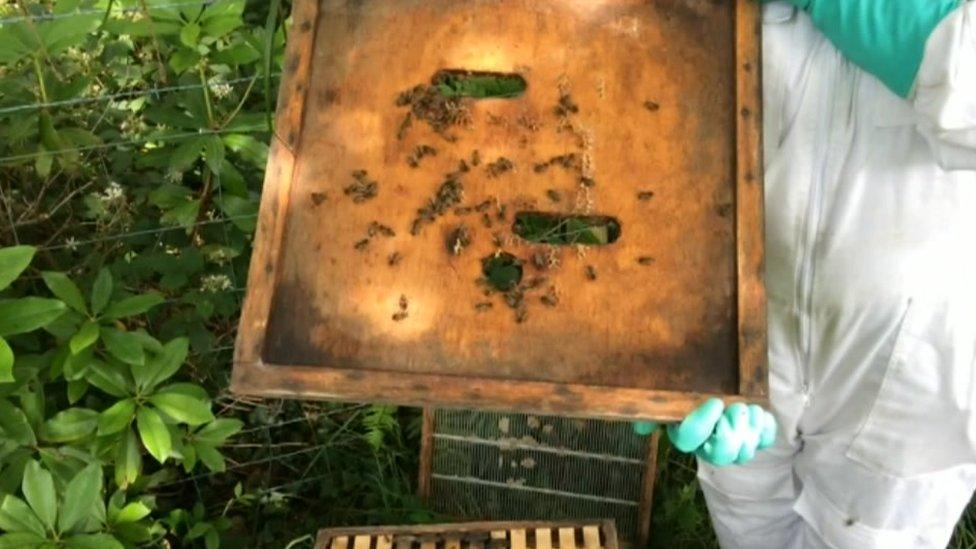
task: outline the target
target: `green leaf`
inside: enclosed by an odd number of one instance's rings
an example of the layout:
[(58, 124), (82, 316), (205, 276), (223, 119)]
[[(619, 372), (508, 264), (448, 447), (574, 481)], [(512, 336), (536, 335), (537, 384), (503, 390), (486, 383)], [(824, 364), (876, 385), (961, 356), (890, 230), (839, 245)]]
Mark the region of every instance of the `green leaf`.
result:
[(77, 381), (84, 378), (90, 365), (94, 359), (93, 356), (94, 349), (90, 347), (81, 350), (78, 354), (70, 354), (65, 358), (63, 366), (63, 374), (66, 380), (71, 381)]
[(210, 402), (201, 400), (174, 392), (168, 393), (158, 393), (149, 397), (149, 401), (168, 416), (180, 422), (193, 426), (201, 425), (215, 419), (210, 409)]
[(181, 31), (180, 36), (181, 42), (188, 47), (192, 48), (196, 46), (199, 40), (201, 30), (201, 26), (195, 22), (185, 24)]
[(168, 385), (158, 391), (160, 393), (172, 393), (184, 395), (199, 400), (209, 400), (209, 396), (206, 390), (199, 385), (192, 383), (175, 383)]
[(86, 394), (90, 384), (85, 379), (79, 379), (81, 380), (69, 381), (67, 385), (67, 395), (69, 404), (75, 404)]
[(97, 275), (93, 285), (91, 296), (91, 302), (92, 312), (96, 314), (100, 313), (108, 303), (112, 293), (113, 287), (113, 281), (111, 273), (108, 268), (102, 268)]
[(30, 332), (47, 325), (62, 315), (67, 308), (64, 303), (58, 300), (32, 297), (19, 298), (21, 299), (0, 300), (0, 336), (4, 336)]
[(209, 20), (205, 23), (202, 30), (205, 35), (211, 38), (219, 38), (224, 36), (243, 25), (243, 19), (239, 16), (227, 16), (223, 17), (216, 17)]
[(45, 533), (44, 527), (36, 515), (24, 501), (12, 495), (5, 495), (0, 506), (0, 528), (8, 532), (17, 533), (32, 533), (43, 537)]
[(60, 412), (45, 422), (41, 434), (44, 440), (55, 443), (63, 443), (81, 440), (93, 433), (99, 421), (99, 413), (93, 410), (82, 408), (69, 408)]
[(183, 186), (170, 184), (165, 184), (156, 188), (148, 194), (150, 203), (164, 210), (171, 209), (179, 205), (191, 201), (194, 193), (188, 188)]
[(97, 534), (85, 534), (73, 536), (66, 539), (65, 546), (70, 549), (124, 549), (124, 545), (111, 535), (103, 533)]
[(37, 441), (33, 430), (27, 417), (21, 409), (12, 405), (7, 399), (0, 399), (0, 427), (3, 430), (4, 438), (11, 440), (22, 446), (34, 446)]
[(81, 292), (77, 286), (65, 273), (60, 272), (44, 271), (42, 275), (43, 280), (52, 293), (71, 308), (82, 314), (87, 314), (87, 308)]
[(184, 471), (188, 473), (192, 472), (198, 462), (196, 450), (194, 444), (184, 444), (180, 451), (182, 458), (182, 464)]
[[(174, 128), (189, 130), (198, 130), (200, 125), (196, 119), (181, 110), (168, 105), (156, 105), (146, 109), (143, 113), (143, 118), (150, 122)], [(162, 187), (174, 187), (177, 185), (165, 184)], [(150, 198), (157, 192), (154, 189), (150, 194)], [(155, 203), (151, 198), (151, 202)]]
[(44, 391), (44, 384), (38, 383), (27, 386), (21, 389), (19, 396), (20, 404), (19, 408), (24, 414), (35, 433), (42, 427), (44, 421), (46, 401)]
[(34, 166), (38, 176), (42, 178), (47, 178), (52, 171), (55, 155), (47, 153), (42, 147), (38, 147), (38, 154), (35, 159)]
[(53, 531), (57, 514), (57, 500), (53, 478), (50, 472), (42, 468), (38, 461), (32, 460), (26, 466), (22, 483), (22, 491), (27, 502), (36, 515), (49, 531)]
[(193, 436), (194, 440), (215, 446), (221, 445), (229, 438), (240, 431), (243, 427), (244, 423), (240, 420), (234, 419), (221, 418), (215, 420), (198, 430)]
[(242, 198), (235, 196), (226, 195), (220, 199), (217, 202), (223, 212), (229, 217), (233, 218), (232, 223), (242, 231), (249, 234), (253, 232), (256, 226), (256, 222), (258, 209), (258, 205), (256, 201)]
[(99, 325), (95, 322), (89, 321), (84, 324), (79, 329), (71, 338), (69, 342), (69, 347), (72, 354), (76, 355), (88, 348), (98, 340), (100, 333)]
[(143, 328), (128, 332), (138, 339), (143, 349), (149, 353), (160, 353), (163, 349), (163, 345), (155, 338), (146, 332)]
[(64, 534), (70, 531), (84, 519), (90, 515), (98, 502), (102, 497), (102, 471), (99, 463), (92, 463), (80, 471), (67, 485), (65, 489), (61, 512), (58, 518), (58, 530)]
[(39, 137), (45, 149), (52, 152), (60, 151), (65, 148), (55, 127), (51, 115), (46, 111), (42, 111), (39, 116)]
[(59, 340), (67, 340), (75, 334), (84, 320), (84, 316), (71, 309), (66, 309), (64, 313), (53, 321), (44, 326), (44, 330), (54, 336)]
[(160, 218), (160, 222), (166, 225), (172, 225), (185, 227), (189, 227), (195, 223), (199, 214), (199, 209), (201, 204), (201, 200), (194, 200), (179, 205), (165, 212)]
[(46, 539), (35, 534), (27, 532), (18, 532), (0, 535), (0, 549), (32, 549), (42, 547), (47, 544)]
[(245, 134), (224, 134), (223, 141), (227, 148), (239, 155), (244, 160), (256, 167), (266, 165), (269, 153), (269, 148), (267, 144), (259, 141), (251, 135)]
[(97, 421), (99, 436), (116, 433), (124, 429), (128, 428), (135, 414), (136, 405), (134, 400), (130, 399), (126, 399), (117, 402), (100, 414)]
[(137, 412), (137, 425), (141, 439), (148, 452), (158, 461), (162, 463), (171, 455), (172, 449), (172, 442), (169, 431), (156, 411), (145, 407), (140, 407)]
[(108, 306), (104, 313), (104, 317), (108, 319), (117, 319), (129, 317), (145, 313), (153, 307), (165, 301), (160, 294), (153, 292), (129, 297)]
[(15, 381), (13, 373), (14, 357), (13, 351), (5, 339), (0, 336), (0, 383), (11, 383)]
[(208, 136), (192, 137), (184, 141), (175, 149), (170, 157), (169, 168), (170, 171), (180, 173), (184, 172), (190, 168), (200, 156), (202, 152)]
[(137, 382), (142, 388), (150, 389), (173, 376), (181, 368), (187, 357), (189, 348), (189, 340), (185, 337), (171, 340), (163, 346), (162, 352), (151, 358), (147, 364), (145, 379), (140, 383), (137, 375)]
[(202, 443), (198, 443), (194, 445), (197, 452), (197, 456), (202, 463), (210, 470), (214, 472), (224, 472), (226, 468), (225, 460), (222, 454), (214, 447), (210, 445)]
[(37, 249), (31, 246), (16, 246), (12, 247), (0, 248), (0, 290), (6, 289), (30, 264)]
[(178, 74), (181, 74), (198, 63), (201, 58), (199, 54), (196, 50), (187, 48), (182, 48), (170, 56), (169, 63), (170, 67)]
[(142, 463), (139, 445), (135, 434), (132, 429), (127, 429), (120, 439), (116, 450), (114, 466), (115, 466), (115, 473), (114, 475), (116, 483), (120, 488), (126, 488), (138, 478), (142, 468)]
[(205, 159), (208, 165), (214, 173), (220, 173), (221, 167), (225, 158), (225, 150), (223, 142), (219, 135), (211, 135), (205, 138), (203, 151)]
[(137, 501), (128, 504), (120, 510), (116, 517), (114, 522), (118, 523), (135, 522), (149, 515), (151, 511), (150, 508), (141, 502)]
[[(20, 448), (5, 455), (3, 460), (5, 465), (0, 474), (0, 494), (16, 492), (22, 483), (23, 473), (27, 463), (31, 460), (34, 452), (29, 448)], [(2, 495), (0, 495), (0, 500), (2, 500)]]
[(238, 43), (216, 53), (214, 59), (219, 62), (231, 65), (247, 65), (261, 58), (261, 54), (253, 45), (246, 43)]
[(134, 387), (131, 381), (126, 374), (127, 369), (124, 369), (115, 364), (106, 363), (97, 360), (93, 360), (90, 367), (87, 379), (91, 384), (112, 396), (122, 398), (134, 393)]
[(48, 22), (38, 26), (42, 41), (44, 42), (47, 55), (54, 56), (71, 47), (82, 45), (85, 40), (100, 24), (101, 16), (97, 14), (76, 14), (69, 18), (64, 18)]
[(102, 327), (101, 332), (101, 336), (109, 353), (116, 358), (128, 364), (139, 366), (145, 364), (145, 353), (140, 341), (139, 337), (131, 333), (107, 327)]

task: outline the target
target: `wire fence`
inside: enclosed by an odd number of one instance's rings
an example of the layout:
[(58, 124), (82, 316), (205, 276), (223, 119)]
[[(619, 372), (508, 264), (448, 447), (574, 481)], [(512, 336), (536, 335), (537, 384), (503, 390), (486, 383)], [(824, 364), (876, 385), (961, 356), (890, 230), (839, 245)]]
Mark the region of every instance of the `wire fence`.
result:
[(95, 15), (128, 15), (145, 12), (146, 8), (157, 11), (186, 7), (204, 7), (231, 2), (231, 0), (199, 0), (160, 4), (150, 4), (146, 6), (109, 8), (103, 9), (80, 9), (63, 13), (53, 13), (31, 14), (0, 18), (0, 26), (19, 23), (35, 23)]
[(234, 133), (247, 133), (271, 131), (266, 125), (240, 127), (215, 130), (206, 130), (169, 135), (161, 135), (129, 140), (123, 140), (106, 143), (75, 147), (41, 151), (0, 157), (0, 165), (16, 163), (22, 161), (34, 159), (45, 156), (60, 155), (121, 147), (129, 145), (147, 144), (157, 142), (162, 142), (214, 135)]
[[(186, 91), (201, 90), (205, 87), (217, 85), (228, 85), (235, 86), (242, 83), (251, 84), (264, 78), (263, 74), (248, 77), (243, 77), (226, 80), (216, 80), (205, 83), (155, 87), (146, 89), (134, 90), (99, 95), (94, 97), (81, 97), (56, 101), (24, 103), (6, 107), (0, 107), (0, 115), (34, 111), (44, 109), (71, 107), (107, 102), (136, 99), (143, 97), (150, 97), (157, 100), (164, 95), (172, 93)], [(276, 79), (281, 77), (281, 73), (271, 73), (266, 78)]]
[(144, 236), (151, 236), (176, 231), (187, 231), (197, 227), (230, 223), (235, 221), (256, 219), (257, 214), (244, 214), (240, 215), (222, 217), (217, 219), (200, 221), (186, 225), (175, 225), (108, 235), (102, 237), (37, 247), (39, 251), (47, 251), (67, 249), (76, 249), (80, 247)]
[[(367, 406), (360, 404), (331, 405), (317, 404), (302, 405), (296, 417), (295, 405), (287, 405), (284, 401), (247, 398), (223, 392), (214, 398), (214, 413), (223, 416), (238, 416), (263, 410), (282, 419), (259, 425), (252, 425), (236, 434), (235, 442), (227, 446), (228, 464), (224, 470), (202, 472), (174, 479), (153, 487), (159, 492), (221, 479), (230, 482), (258, 472), (263, 481), (251, 487), (250, 492), (264, 493), (299, 489), (328, 477), (314, 467), (318, 459), (315, 454), (327, 450), (341, 433), (348, 433), (351, 418), (320, 442), (279, 440), (286, 431), (316, 429), (336, 416), (357, 417)], [(281, 73), (259, 70), (258, 74), (230, 78), (216, 77), (198, 82), (106, 91), (95, 95), (84, 95), (54, 100), (41, 100), (44, 95), (39, 89), (36, 101), (14, 101), (0, 96), (0, 118), (60, 110), (71, 116), (70, 110), (139, 100), (162, 101), (174, 94), (202, 91), (206, 94), (218, 86), (241, 87), (245, 99), (257, 82), (281, 79)], [(42, 158), (139, 147), (149, 151), (167, 144), (216, 135), (260, 133), (274, 131), (268, 124), (231, 124), (197, 131), (161, 130), (137, 137), (12, 153), (0, 156), (0, 168), (32, 162)], [(195, 234), (198, 228), (216, 227), (222, 230), (224, 243), (230, 240), (229, 225), (254, 222), (257, 213), (234, 215), (216, 213), (219, 217), (186, 223), (111, 232), (97, 237), (80, 239), (66, 238), (36, 246), (39, 252), (74, 251), (87, 253), (86, 249), (105, 244), (122, 243), (140, 238), (157, 238), (156, 245), (161, 245), (162, 237), (171, 233)], [(117, 2), (110, 2), (107, 8), (76, 9), (65, 13), (31, 12), (31, 8), (19, 5), (22, 14), (8, 13), (0, 18), (0, 29), (22, 24), (28, 29), (51, 22), (99, 15), (105, 19), (141, 15), (154, 17), (185, 8), (204, 8), (229, 3), (233, 0), (176, 1), (163, 3), (151, 1), (129, 6), (119, 6)], [(190, 353), (189, 361), (207, 358), (229, 363), (229, 356), (235, 347), (224, 340), (213, 347)], [(234, 295), (239, 304), (246, 289), (229, 261), (232, 287), (214, 291)], [(273, 477), (269, 474), (273, 468), (289, 464), (299, 467), (298, 474)], [(177, 295), (163, 301), (162, 306), (171, 306), (187, 302), (185, 295)], [(215, 173), (216, 193), (220, 201), (224, 199), (220, 175)], [(4, 209), (14, 235), (17, 226), (9, 208)], [(9, 197), (0, 184), (0, 201), (7, 202)]]
[[(243, 397), (221, 388), (211, 401), (215, 416), (247, 419), (247, 426), (220, 450), (227, 458), (226, 467), (212, 471), (198, 464), (189, 475), (178, 473), (151, 487), (153, 493), (181, 496), (195, 489), (203, 502), (236, 500), (279, 492), (304, 493), (333, 478), (330, 450), (360, 445), (358, 457), (369, 456), (380, 471), (380, 455), (369, 447), (362, 418), (372, 408), (365, 404), (294, 403), (280, 400)], [(59, 147), (38, 144), (37, 150), (10, 139), (0, 149), (0, 204), (0, 225), (9, 222), (11, 236), (17, 243), (36, 244), (37, 252), (73, 252), (47, 255), (55, 260), (69, 258), (88, 270), (90, 263), (80, 261), (87, 254), (128, 261), (143, 253), (154, 252), (171, 243), (229, 245), (232, 239), (247, 242), (251, 237), (247, 232), (258, 214), (220, 210), (204, 211), (191, 223), (164, 223), (163, 218), (105, 225), (86, 219), (63, 232), (51, 225), (31, 226), (18, 235), (21, 219), (14, 216), (9, 200), (33, 202), (35, 198), (8, 194), (23, 177), (33, 177), (30, 163), (52, 157), (75, 155), (101, 165), (106, 175), (111, 174), (113, 151), (135, 151), (132, 156), (147, 157), (149, 152), (175, 150), (180, 141), (231, 134), (274, 134), (270, 124), (211, 124), (211, 128), (194, 131), (151, 127), (136, 132), (100, 133), (105, 142), (65, 142)], [(197, 99), (220, 85), (245, 90), (233, 119), (252, 90), (261, 90), (260, 83), (282, 78), (266, 64), (254, 74), (207, 79), (201, 76), (199, 82), (164, 85), (168, 81), (161, 78), (159, 85), (131, 84), (100, 93), (86, 92), (75, 97), (48, 99), (38, 88), (35, 101), (25, 101), (22, 95), (0, 97), (0, 127), (19, 119), (36, 121), (39, 113), (80, 124), (92, 134), (107, 120), (115, 120), (114, 110), (140, 109), (159, 101), (166, 105), (178, 93)], [(229, 4), (232, 0), (177, 1), (162, 3), (158, 0), (123, 2), (112, 0), (105, 9), (79, 9), (66, 13), (32, 12), (21, 5), (22, 15), (0, 9), (0, 28), (23, 24), (25, 28), (77, 17), (118, 17), (159, 14), (164, 11)], [(205, 319), (213, 336), (210, 344), (193, 345), (185, 367), (192, 377), (221, 379), (230, 368), (234, 334), (235, 314), (224, 312), (218, 320)], [(166, 320), (190, 310), (199, 288), (189, 283), (169, 292), (159, 309), (159, 317)], [(231, 295), (239, 307), (247, 287), (236, 271), (246, 264), (239, 255), (237, 267), (233, 259), (215, 269), (228, 274), (232, 282), (217, 291), (226, 307)], [(78, 210), (100, 183), (79, 181), (67, 197)], [(224, 202), (225, 186), (219, 173), (214, 172), (212, 204)], [(244, 484), (244, 497), (228, 496), (228, 487), (238, 483)], [(220, 490), (220, 497), (202, 497), (210, 489)], [(387, 490), (377, 474), (377, 491)], [(147, 204), (145, 196), (139, 196), (138, 209)], [(268, 100), (263, 109), (269, 111), (274, 100)], [(203, 167), (207, 159), (197, 158), (197, 165)], [(214, 364), (225, 371), (209, 372)], [(4, 78), (6, 67), (0, 66), (0, 78)], [(242, 95), (233, 94), (230, 106)], [(262, 119), (242, 117), (247, 123)], [(52, 211), (45, 211), (46, 219), (52, 219)], [(120, 103), (145, 99), (145, 103)], [(136, 247), (121, 246), (136, 241)], [(145, 284), (154, 285), (155, 277)]]

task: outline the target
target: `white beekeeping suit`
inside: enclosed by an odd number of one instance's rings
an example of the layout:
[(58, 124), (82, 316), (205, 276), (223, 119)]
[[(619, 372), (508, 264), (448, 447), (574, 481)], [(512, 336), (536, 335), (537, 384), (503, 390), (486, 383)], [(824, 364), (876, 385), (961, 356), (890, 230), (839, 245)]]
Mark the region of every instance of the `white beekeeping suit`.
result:
[(745, 465), (718, 469), (702, 461), (698, 474), (723, 548), (797, 548), (882, 549), (945, 547), (976, 485), (976, 2), (965, 3), (940, 23), (928, 40), (913, 94), (904, 100), (846, 59), (803, 12), (782, 1), (764, 5), (765, 152), (771, 403), (781, 428), (776, 444)]

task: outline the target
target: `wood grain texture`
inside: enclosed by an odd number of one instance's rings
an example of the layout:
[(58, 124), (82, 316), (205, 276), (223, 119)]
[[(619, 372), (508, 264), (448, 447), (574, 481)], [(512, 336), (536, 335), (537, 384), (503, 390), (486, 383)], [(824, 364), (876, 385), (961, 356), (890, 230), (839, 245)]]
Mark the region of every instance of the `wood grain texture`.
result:
[[(614, 522), (609, 520), (599, 521), (503, 521), (404, 526), (375, 526), (328, 528), (319, 530), (315, 544), (316, 549), (327, 549), (341, 543), (347, 544), (350, 538), (375, 538), (378, 549), (381, 544), (388, 546), (421, 548), (425, 545), (472, 549), (486, 545), (506, 547), (524, 546), (529, 549), (551, 549), (553, 545), (553, 531), (558, 532), (560, 547), (575, 547), (578, 536), (586, 547), (601, 547), (605, 549), (619, 549), (618, 541)], [(530, 542), (527, 532), (532, 532), (535, 539)]]
[(762, 148), (762, 94), (760, 73), (761, 65), (761, 28), (758, 2), (738, 1), (736, 7), (736, 32), (737, 104), (736, 222), (737, 226), (738, 348), (740, 369), (739, 394), (750, 398), (763, 399), (768, 398), (767, 321), (765, 284), (764, 206)]
[(637, 521), (637, 533), (636, 548), (647, 548), (651, 538), (651, 524), (653, 509), (653, 499), (657, 473), (658, 451), (662, 429), (657, 429), (647, 440), (647, 445), (638, 512)]
[[(232, 389), (243, 394), (502, 409), (594, 417), (679, 419), (709, 395), (765, 397), (765, 322), (762, 277), (762, 195), (759, 135), (758, 13), (749, 0), (725, 3), (689, 0), (636, 1), (418, 0), (298, 0), (278, 113), (278, 137), (273, 144), (235, 357)], [(559, 305), (547, 308), (530, 292), (527, 322), (519, 324), (500, 296), (485, 297), (477, 284), (482, 258), (496, 251), (492, 233), (502, 234), (506, 251), (526, 260), (547, 247), (509, 241), (511, 216), (518, 207), (565, 213), (582, 211), (618, 218), (624, 233), (614, 245), (585, 250), (561, 249), (557, 268), (541, 273), (526, 265), (527, 277), (545, 276), (558, 293)], [(470, 126), (451, 130), (459, 139), (449, 143), (417, 119), (402, 141), (396, 135), (406, 110), (395, 107), (396, 95), (447, 68), (518, 72), (530, 83), (522, 98), (473, 102)], [(486, 163), (504, 155), (516, 164), (513, 172), (490, 178), (480, 166), (463, 176), (466, 206), (490, 198), (508, 206), (508, 218), (487, 229), (476, 218), (448, 214), (412, 237), (411, 220), (461, 158), (468, 159), (476, 149)], [(556, 155), (587, 151), (596, 187), (581, 192), (578, 175), (554, 166), (540, 175), (531, 167)], [(360, 168), (380, 184), (377, 198), (356, 204), (342, 190)], [(445, 236), (461, 222), (473, 229), (474, 241), (460, 256), (447, 253)], [(553, 110), (565, 90), (579, 106), (573, 130), (561, 129)], [(354, 249), (374, 220), (392, 227), (396, 237), (372, 239), (362, 252)], [(418, 145), (436, 146), (439, 153), (412, 169), (405, 160)], [(406, 319), (393, 321), (401, 295), (409, 301)], [(404, 260), (390, 268), (386, 258), (396, 251)], [(474, 304), (491, 300), (492, 310), (478, 313)], [(596, 282), (586, 279), (587, 265), (599, 273)], [(547, 198), (550, 189), (564, 198), (557, 204)], [(650, 201), (636, 198), (640, 191), (654, 191)]]
[(418, 473), (418, 485), (417, 494), (421, 501), (425, 504), (429, 502), (431, 487), (431, 482), (435, 447), (434, 440), (434, 435), (436, 431), (436, 412), (434, 408), (428, 406), (423, 409), (421, 437)]

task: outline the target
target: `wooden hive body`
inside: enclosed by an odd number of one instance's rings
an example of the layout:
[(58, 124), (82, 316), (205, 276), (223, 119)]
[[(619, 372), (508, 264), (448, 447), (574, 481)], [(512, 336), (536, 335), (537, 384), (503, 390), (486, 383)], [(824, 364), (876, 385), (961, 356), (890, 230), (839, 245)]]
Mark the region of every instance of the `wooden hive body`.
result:
[[(766, 392), (757, 9), (751, 0), (712, 2), (701, 0), (427, 0), (298, 0), (248, 288), (235, 361), (234, 389), (253, 394), (498, 408), (591, 416), (677, 418), (709, 394), (760, 399)], [(514, 216), (530, 212), (569, 216), (606, 216), (619, 226), (619, 238), (606, 246), (534, 244), (514, 236)], [(446, 70), (518, 75), (528, 87), (511, 98), (431, 100)], [(515, 290), (486, 293), (484, 261), (503, 251), (521, 261), (522, 280)]]

